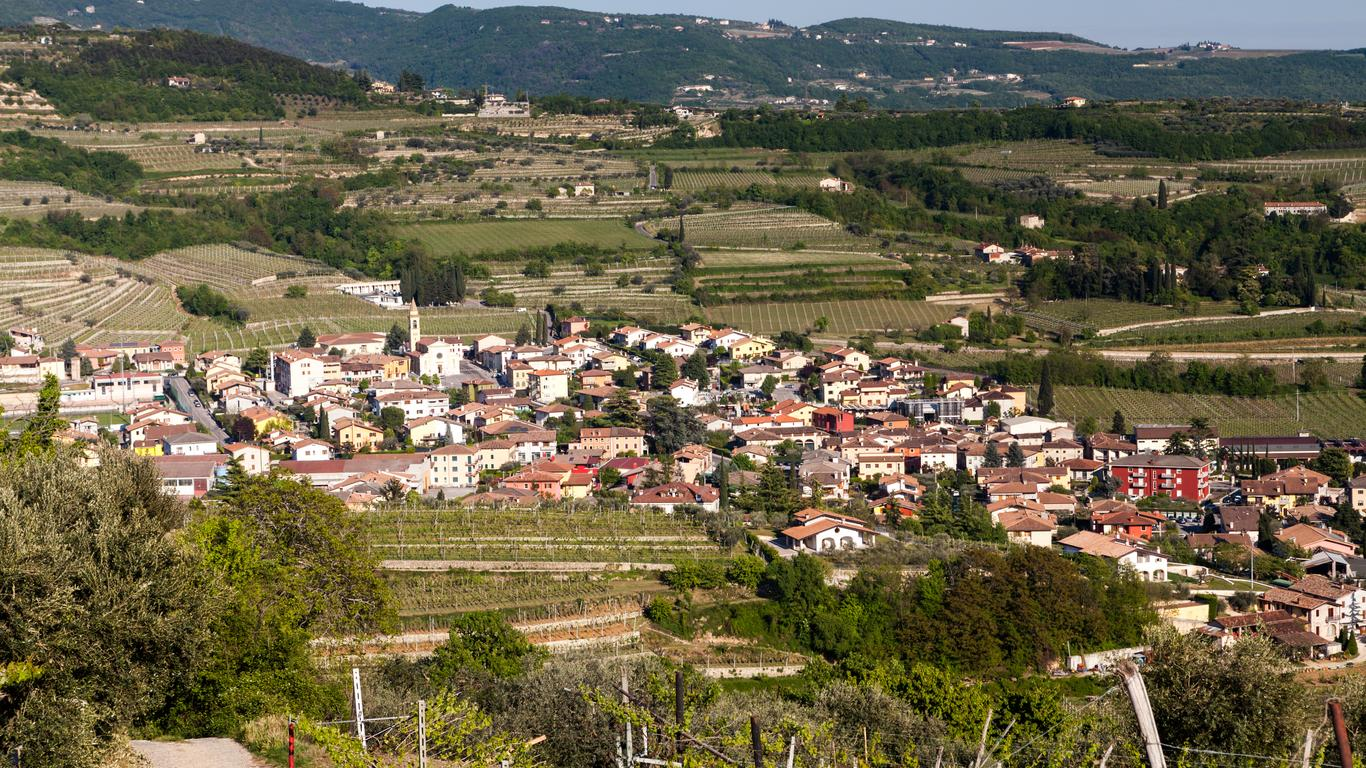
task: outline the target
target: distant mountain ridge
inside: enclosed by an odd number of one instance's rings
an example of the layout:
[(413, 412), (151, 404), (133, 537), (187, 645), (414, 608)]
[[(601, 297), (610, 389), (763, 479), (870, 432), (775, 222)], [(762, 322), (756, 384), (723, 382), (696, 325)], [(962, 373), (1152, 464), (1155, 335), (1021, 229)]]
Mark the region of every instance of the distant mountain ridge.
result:
[[(181, 0), (94, 0), (94, 13), (60, 0), (10, 0), (0, 8), (0, 24), (22, 24), (44, 16), (82, 27), (174, 27), (225, 35), (314, 62), (363, 69), (390, 81), (404, 68), (416, 71), (433, 84), (470, 87), (480, 85), (541, 94), (560, 92), (667, 102), (681, 96), (680, 87), (696, 86), (686, 98), (717, 104), (863, 96), (876, 106), (911, 108), (1018, 105), (1070, 95), (1112, 99), (1206, 97), (1366, 100), (1366, 55), (1361, 50), (1247, 57), (1205, 52), (1126, 52), (1070, 34), (978, 30), (858, 18), (841, 19), (803, 28), (761, 28), (756, 23), (671, 14), (654, 15), (604, 14), (553, 7), (518, 6), (479, 10), (446, 5), (424, 14), (329, 0), (216, 0), (212, 3)], [(1006, 43), (1059, 41), (1043, 51)]]

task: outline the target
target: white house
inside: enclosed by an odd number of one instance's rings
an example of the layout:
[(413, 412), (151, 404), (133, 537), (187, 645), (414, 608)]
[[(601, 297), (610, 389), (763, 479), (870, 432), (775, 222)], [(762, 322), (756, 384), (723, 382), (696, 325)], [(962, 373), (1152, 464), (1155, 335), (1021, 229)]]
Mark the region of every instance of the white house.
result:
[(1159, 552), (1140, 547), (1094, 532), (1082, 531), (1061, 540), (1064, 553), (1071, 554), (1081, 553), (1115, 561), (1136, 573), (1141, 580), (1162, 582), (1166, 581), (1169, 568), (1167, 558)]
[(292, 447), (292, 453), (294, 461), (324, 461), (331, 460), (334, 455), (332, 446), (328, 443), (314, 439), (305, 439), (294, 443)]
[(669, 393), (682, 407), (691, 407), (697, 405), (699, 401), (699, 390), (697, 384), (690, 379), (680, 379), (669, 386)]
[(836, 177), (828, 177), (820, 180), (819, 187), (821, 191), (830, 192), (848, 193), (853, 191), (853, 184)]
[(212, 436), (196, 433), (184, 433), (165, 437), (162, 441), (164, 455), (173, 456), (204, 456), (218, 453), (218, 443)]
[(834, 513), (808, 509), (798, 513), (795, 518), (799, 523), (784, 530), (779, 535), (780, 543), (798, 552), (821, 553), (842, 550), (867, 548), (875, 542), (877, 534), (859, 519)]

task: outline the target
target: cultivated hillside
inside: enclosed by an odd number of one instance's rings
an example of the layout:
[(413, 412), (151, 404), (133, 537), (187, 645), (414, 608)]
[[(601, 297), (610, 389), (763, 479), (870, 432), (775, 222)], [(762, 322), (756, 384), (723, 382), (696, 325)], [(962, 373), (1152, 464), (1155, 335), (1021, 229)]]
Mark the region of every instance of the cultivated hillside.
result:
[(1366, 54), (1321, 52), (1263, 55), (1251, 52), (1190, 50), (1126, 52), (1066, 34), (971, 30), (866, 19), (844, 19), (802, 29), (672, 15), (608, 15), (549, 7), (512, 7), (484, 10), (444, 6), (424, 15), (329, 0), (224, 0), (214, 3), (117, 0), (96, 4), (91, 14), (58, 0), (13, 0), (0, 9), (0, 23), (26, 23), (43, 16), (81, 27), (178, 27), (226, 35), (312, 61), (366, 69), (389, 80), (408, 67), (435, 83), (453, 86), (488, 85), (540, 93), (562, 91), (663, 101), (675, 98), (681, 85), (707, 85), (712, 89), (692, 96), (718, 104), (790, 97), (832, 99), (844, 94), (865, 96), (878, 105), (894, 107), (1006, 106), (1070, 95), (1104, 98), (1210, 97), (1278, 97), (1325, 101), (1366, 98)]

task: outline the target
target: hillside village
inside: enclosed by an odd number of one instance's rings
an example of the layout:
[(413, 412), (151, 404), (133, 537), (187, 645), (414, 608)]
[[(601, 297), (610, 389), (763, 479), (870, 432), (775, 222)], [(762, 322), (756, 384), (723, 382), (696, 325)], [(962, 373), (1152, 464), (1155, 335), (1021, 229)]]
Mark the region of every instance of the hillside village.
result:
[[(384, 768), (446, 766), (629, 768), (936, 768), (1348, 766), (1366, 745), (1366, 688), (1360, 675), (1366, 583), (1366, 120), (1353, 104), (1359, 52), (1247, 52), (1218, 42), (1129, 52), (1062, 33), (993, 32), (855, 18), (806, 27), (681, 15), (617, 16), (541, 7), (408, 13), (322, 0), (285, 1), (254, 48), (250, 2), (192, 9), (141, 3), (55, 10), (36, 0), (0, 38), (0, 594), (0, 762), (63, 768)], [(432, 37), (461, 56), (412, 60)], [(1161, 101), (1122, 100), (1160, 84)]]
[[(1004, 542), (1104, 558), (1150, 582), (1270, 584), (1255, 597), (1259, 613), (1222, 612), (1204, 621), (1205, 603), (1175, 603), (1166, 611), (1176, 625), (1226, 644), (1251, 632), (1265, 632), (1298, 658), (1333, 656), (1361, 629), (1366, 563), (1357, 544), (1333, 525), (1341, 510), (1366, 511), (1366, 477), (1351, 475), (1366, 459), (1366, 442), (1320, 439), (1305, 434), (1223, 437), (1206, 424), (1122, 424), (1079, 434), (1077, 425), (1050, 418), (1033, 393), (984, 378), (836, 345), (802, 353), (743, 330), (690, 323), (666, 329), (602, 325), (577, 316), (559, 320), (543, 343), (491, 334), (471, 337), (423, 335), (419, 308), (409, 307), (407, 331), (321, 335), (274, 352), (187, 354), (179, 342), (128, 343), (114, 347), (74, 346), (70, 360), (49, 356), (40, 335), (10, 329), (25, 355), (4, 358), (5, 371), (23, 365), (31, 380), (81, 382), (61, 389), (61, 409), (74, 415), (59, 439), (78, 444), (113, 443), (156, 464), (165, 493), (181, 499), (212, 498), (231, 474), (285, 473), (338, 498), (357, 512), (410, 497), (514, 509), (593, 499), (682, 516), (723, 511), (745, 490), (776, 481), (799, 491), (801, 510), (753, 526), (781, 554), (848, 555), (920, 530), (927, 496), (951, 492), (955, 507), (973, 505)], [(128, 420), (111, 432), (98, 417), (112, 411)], [(1260, 560), (1277, 563), (1273, 572), (1256, 572)]]

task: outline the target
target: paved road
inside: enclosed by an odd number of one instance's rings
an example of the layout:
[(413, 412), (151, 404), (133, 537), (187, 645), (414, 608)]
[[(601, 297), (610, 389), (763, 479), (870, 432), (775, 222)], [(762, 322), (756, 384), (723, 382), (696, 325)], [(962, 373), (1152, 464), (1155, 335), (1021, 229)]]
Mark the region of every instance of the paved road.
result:
[(219, 441), (225, 443), (230, 441), (229, 435), (216, 423), (208, 410), (204, 407), (195, 405), (196, 396), (184, 376), (172, 376), (167, 378), (167, 383), (172, 397), (180, 408), (190, 415), (193, 420), (207, 429), (210, 435)]
[(133, 741), (131, 747), (150, 763), (151, 768), (267, 768), (266, 764), (253, 756), (239, 744), (229, 739), (213, 738), (203, 738), (177, 742)]

